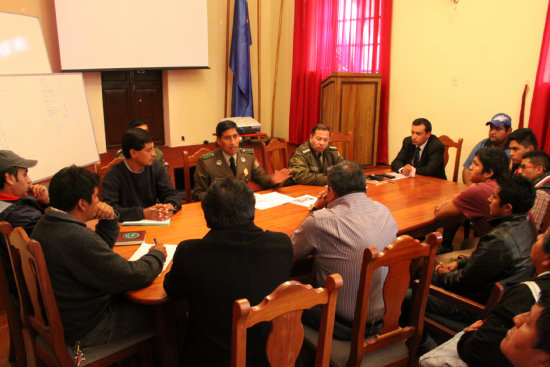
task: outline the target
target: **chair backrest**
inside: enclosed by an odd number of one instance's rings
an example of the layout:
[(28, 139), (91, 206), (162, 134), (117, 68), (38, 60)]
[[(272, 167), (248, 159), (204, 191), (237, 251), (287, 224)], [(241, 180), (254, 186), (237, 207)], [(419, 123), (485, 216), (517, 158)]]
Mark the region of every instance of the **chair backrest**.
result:
[[(64, 332), (59, 312), (41, 246), (37, 241), (29, 239), (22, 228), (16, 227), (9, 237), (13, 249), (12, 254), (16, 252), (21, 264), (21, 270), (24, 280), (23, 282), (18, 282), (24, 324), (43, 337), (53, 352), (58, 364), (62, 366), (73, 366), (73, 360), (67, 351), (64, 338)], [(53, 357), (48, 353), (37, 348), (36, 353), (38, 358), (47, 360)]]
[[(395, 241), (380, 252), (375, 248), (366, 248), (364, 253), (354, 319), (350, 355), (347, 366), (359, 366), (365, 354), (376, 350), (391, 344), (407, 340), (407, 344), (409, 353), (408, 357), (400, 361), (402, 364), (415, 357), (417, 348), (423, 331), (423, 320), (436, 251), (442, 240), (441, 234), (435, 232), (428, 235), (426, 243), (422, 243), (407, 235), (398, 237)], [(383, 317), (383, 327), (375, 337), (368, 339), (364, 338), (367, 319), (373, 274), (375, 270), (384, 266), (388, 266), (388, 273), (383, 288), (383, 294), (385, 309)], [(412, 308), (408, 326), (400, 327), (399, 322), (402, 302), (410, 285), (410, 264), (415, 259), (422, 259), (422, 266), (419, 281), (419, 286), (413, 288)]]
[(349, 161), (354, 161), (354, 138), (353, 133), (354, 132), (350, 131), (345, 135), (339, 132), (333, 132), (330, 137), (329, 144), (338, 148), (338, 150), (345, 159)]
[(458, 174), (460, 158), (463, 140), (464, 139), (460, 138), (455, 142), (449, 137), (445, 135), (440, 135), (439, 139), (445, 148), (444, 153), (444, 165), (446, 166), (449, 159), (449, 148), (452, 147), (457, 149), (456, 154), (455, 161), (455, 165), (453, 171), (453, 182), (457, 182), (458, 178)]
[(319, 304), (323, 305), (317, 350), (316, 367), (329, 366), (331, 349), (332, 336), (338, 291), (343, 285), (342, 277), (338, 274), (332, 274), (327, 277), (325, 288), (314, 289), (309, 285), (304, 285), (296, 281), (288, 281), (279, 286), (258, 305), (251, 307), (247, 299), (235, 300), (233, 312), (232, 361), (232, 367), (244, 367), (246, 363), (246, 329), (260, 322), (271, 321), (272, 327), (266, 345), (267, 358), (272, 367), (282, 367), (293, 366), (302, 346), (304, 334), (301, 318), (303, 310)]
[(201, 148), (191, 155), (187, 151), (183, 150), (183, 162), (184, 174), (185, 196), (186, 202), (188, 203), (192, 202), (191, 186), (190, 167), (197, 164), (199, 158), (203, 155), (211, 152), (212, 150), (205, 148)]
[(288, 164), (287, 143), (285, 139), (280, 139), (274, 138), (266, 145), (262, 141), (264, 165), (263, 163), (264, 168), (268, 174), (273, 174), (274, 171), (279, 170), (283, 168), (288, 168)]
[(546, 209), (546, 210), (541, 227), (539, 233), (545, 233), (548, 228), (550, 225), (550, 204), (549, 204)]
[(114, 158), (111, 162), (106, 165), (101, 165), (96, 163), (96, 171), (102, 181), (106, 174), (115, 164), (116, 164), (124, 159), (124, 157), (117, 157), (119, 158)]
[(27, 365), (27, 360), (25, 350), (24, 338), (22, 331), (23, 328), (18, 308), (11, 298), (13, 296), (17, 297), (17, 295), (13, 295), (9, 285), (9, 274), (13, 274), (9, 252), (9, 237), (12, 231), (12, 226), (6, 222), (0, 222), (0, 232), (4, 238), (4, 243), (0, 245), (5, 246), (0, 251), (5, 252), (4, 256), (8, 255), (0, 263), (0, 303), (6, 311), (10, 335), (10, 347), (14, 354), (15, 362), (15, 366), (22, 367)]

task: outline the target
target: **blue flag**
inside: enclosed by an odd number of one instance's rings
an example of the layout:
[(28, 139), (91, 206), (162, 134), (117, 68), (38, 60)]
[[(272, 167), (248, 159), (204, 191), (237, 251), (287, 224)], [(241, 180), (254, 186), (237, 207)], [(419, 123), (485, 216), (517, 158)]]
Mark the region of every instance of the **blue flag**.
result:
[(252, 86), (249, 48), (252, 43), (248, 12), (248, 8), (246, 0), (235, 0), (232, 39), (229, 65), (233, 73), (232, 98), (232, 107), (231, 116), (236, 117), (248, 116), (253, 117), (253, 105)]

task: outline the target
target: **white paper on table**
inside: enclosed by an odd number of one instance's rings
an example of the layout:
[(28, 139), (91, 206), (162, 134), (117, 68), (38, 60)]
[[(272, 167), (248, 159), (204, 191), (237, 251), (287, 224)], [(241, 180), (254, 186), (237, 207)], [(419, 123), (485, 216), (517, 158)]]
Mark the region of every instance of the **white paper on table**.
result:
[(287, 195), (281, 194), (277, 192), (271, 192), (273, 193), (261, 194), (255, 194), (256, 202), (255, 208), (262, 210), (285, 204), (295, 199)]
[(395, 177), (391, 180), (395, 180), (407, 178), (408, 177), (400, 173), (394, 172), (389, 172), (385, 174), (388, 175)]
[(136, 221), (126, 221), (122, 222), (122, 226), (152, 226), (157, 225), (155, 226), (164, 225), (169, 225), (171, 221), (171, 216), (167, 219), (162, 221), (145, 219)]
[[(154, 244), (148, 244), (144, 242), (136, 251), (128, 261), (134, 261), (139, 260), (142, 256), (146, 255)], [(167, 255), (162, 271), (163, 272), (165, 271), (172, 260), (176, 249), (178, 245), (173, 245), (165, 244)]]
[(317, 200), (317, 197), (316, 197), (309, 195), (304, 195), (297, 198), (296, 198), (289, 203), (293, 204), (300, 205), (300, 206), (309, 207), (314, 204)]

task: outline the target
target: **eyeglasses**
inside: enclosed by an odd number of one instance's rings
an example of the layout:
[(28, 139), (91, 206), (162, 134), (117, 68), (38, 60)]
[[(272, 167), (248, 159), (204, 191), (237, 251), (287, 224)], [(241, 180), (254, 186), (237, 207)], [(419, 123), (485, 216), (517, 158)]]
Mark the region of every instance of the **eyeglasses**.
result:
[(541, 167), (543, 166), (535, 165), (529, 165), (521, 164), (519, 167), (523, 170), (527, 168), (532, 168)]

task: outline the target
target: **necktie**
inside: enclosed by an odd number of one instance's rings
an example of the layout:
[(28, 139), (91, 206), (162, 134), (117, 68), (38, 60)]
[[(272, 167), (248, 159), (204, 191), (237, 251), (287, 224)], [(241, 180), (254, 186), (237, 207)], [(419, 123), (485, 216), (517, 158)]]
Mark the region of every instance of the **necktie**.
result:
[(229, 162), (230, 160), (230, 168), (235, 176), (236, 176), (236, 168), (235, 161), (233, 157), (230, 157)]
[(322, 163), (322, 153), (317, 153), (318, 160), (319, 159)]
[(417, 147), (415, 153), (413, 161), (413, 166), (416, 167), (417, 167), (419, 162), (420, 156), (420, 147)]

